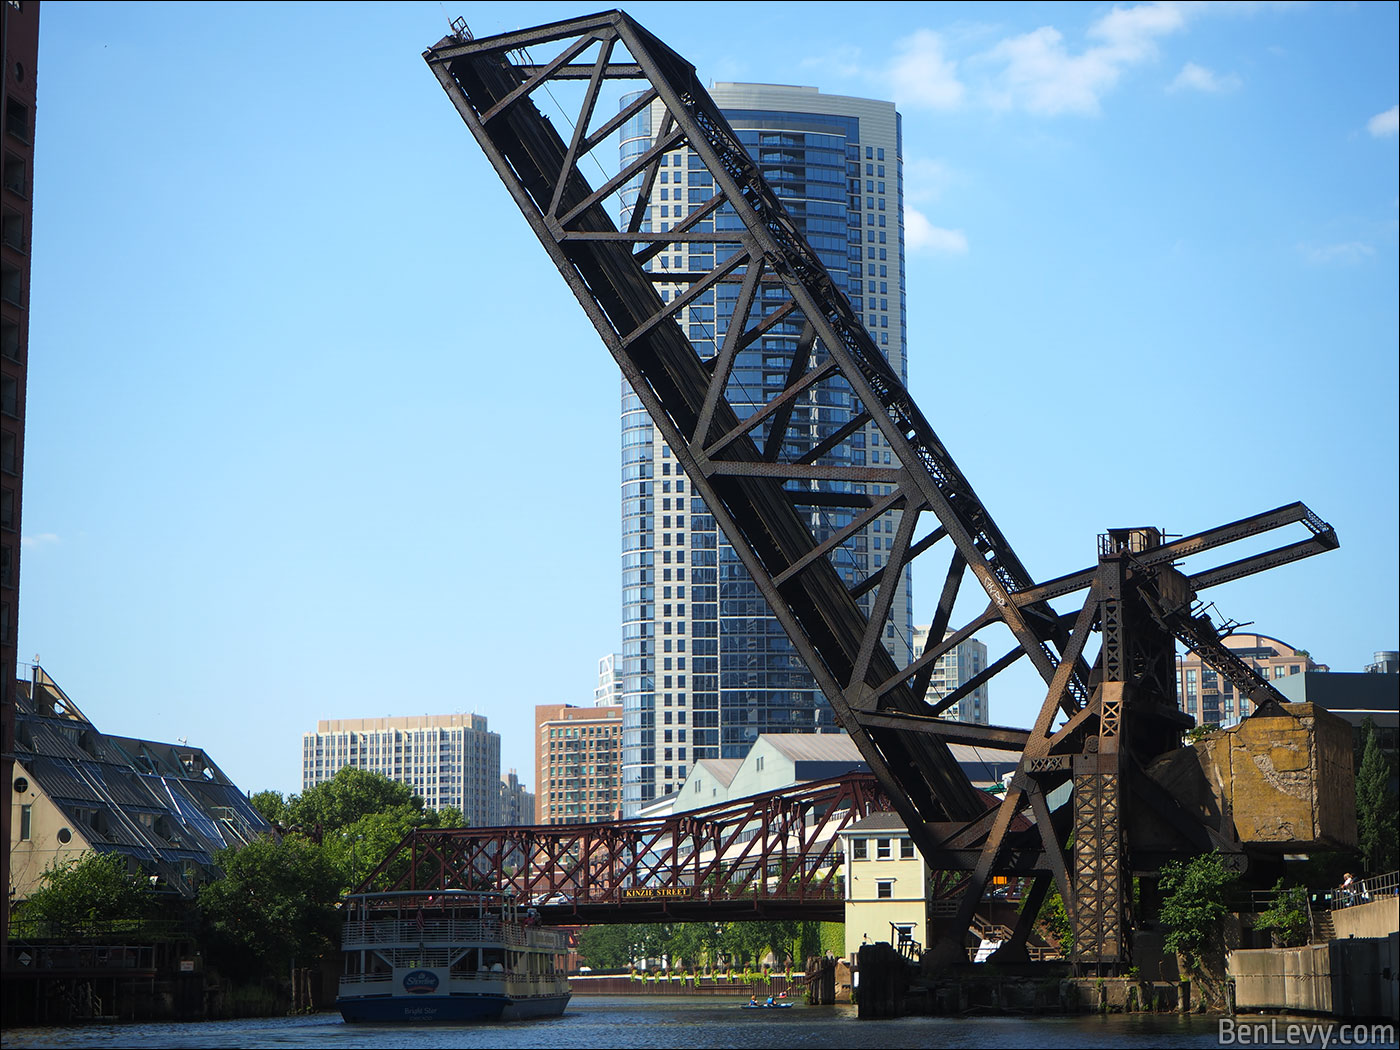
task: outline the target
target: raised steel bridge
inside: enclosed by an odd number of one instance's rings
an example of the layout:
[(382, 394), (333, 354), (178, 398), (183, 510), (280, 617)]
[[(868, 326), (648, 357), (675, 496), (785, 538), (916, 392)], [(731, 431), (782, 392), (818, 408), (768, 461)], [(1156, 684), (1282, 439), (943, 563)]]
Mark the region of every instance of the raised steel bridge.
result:
[(890, 809), (889, 801), (874, 775), (857, 773), (663, 817), (583, 824), (413, 831), (366, 879), (365, 889), (485, 889), (511, 892), (521, 904), (536, 908), (543, 923), (591, 924), (670, 921), (723, 921), (741, 919), (793, 919), (842, 921), (844, 904), (840, 831), (873, 812)]
[[(1149, 874), (1166, 858), (1220, 847), (1240, 851), (1140, 772), (1151, 760), (1179, 746), (1191, 719), (1178, 711), (1174, 670), (1177, 641), (1199, 655), (1260, 710), (1274, 710), (1280, 694), (1223, 645), (1197, 594), (1212, 586), (1338, 546), (1333, 529), (1299, 502), (1171, 542), (1156, 528), (1116, 529), (1101, 535), (1097, 563), (1049, 581), (1034, 580), (706, 90), (692, 66), (622, 11), (612, 11), (477, 40), (461, 22), (423, 56), (770, 606), (930, 865), (960, 879), (959, 905), (933, 948), (953, 959), (991, 877), (1028, 872), (1035, 879), (1009, 952), (1018, 952), (1050, 884), (1058, 886), (1075, 928), (1075, 960), (1082, 972), (1115, 973), (1130, 964), (1130, 873)], [(1047, 686), (1039, 717), (1029, 731), (971, 726), (939, 717), (964, 695), (1024, 658)], [(923, 656), (901, 668), (881, 642), (900, 576), (915, 558), (939, 559), (940, 597)], [(712, 195), (669, 228), (649, 222), (652, 193), (664, 157), (683, 148), (699, 158), (713, 183)], [(933, 664), (945, 651), (995, 624), (1006, 627), (1013, 644), (980, 674), (947, 696), (928, 695)], [(950, 741), (1020, 747), (1024, 756), (1003, 802), (990, 810), (951, 757)], [(742, 350), (779, 331), (793, 337), (763, 353), (786, 355), (786, 382), (755, 412), (731, 394), (731, 371)], [(595, 188), (583, 172), (586, 159), (630, 119), (649, 107), (655, 130), (652, 145)], [(832, 557), (886, 513), (899, 522), (886, 565), (861, 580), (844, 581)], [(1188, 557), (1285, 526), (1300, 536), (1280, 547), (1188, 573), (1177, 566)], [(713, 353), (692, 344), (679, 322), (701, 297), (723, 287), (735, 309), (718, 320)], [(679, 245), (714, 247), (713, 269), (651, 270), (657, 255)], [(852, 439), (874, 424), (898, 459), (894, 466), (855, 465)], [(969, 575), (988, 597), (985, 610), (943, 640), (960, 589)], [(1136, 811), (1175, 828), (1176, 845), (1153, 852), (1135, 841)], [(635, 81), (635, 93), (610, 117), (595, 112), (605, 80)], [(824, 423), (815, 408), (822, 393), (851, 399), (854, 416), (845, 424)], [(621, 229), (609, 211), (625, 188), (630, 204)], [(1083, 602), (1063, 615), (1049, 603), (1081, 592)], [(1068, 781), (1070, 799), (1051, 810), (1050, 794)], [(554, 830), (558, 844), (586, 832)], [(542, 112), (564, 110), (565, 128)]]

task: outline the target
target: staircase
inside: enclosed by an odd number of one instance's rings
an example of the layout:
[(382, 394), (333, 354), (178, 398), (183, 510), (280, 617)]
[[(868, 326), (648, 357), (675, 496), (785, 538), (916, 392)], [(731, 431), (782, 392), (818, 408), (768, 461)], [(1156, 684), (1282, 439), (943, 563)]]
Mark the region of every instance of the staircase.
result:
[(1337, 938), (1329, 909), (1323, 908), (1315, 910), (1310, 909), (1311, 929), (1310, 943), (1324, 944)]

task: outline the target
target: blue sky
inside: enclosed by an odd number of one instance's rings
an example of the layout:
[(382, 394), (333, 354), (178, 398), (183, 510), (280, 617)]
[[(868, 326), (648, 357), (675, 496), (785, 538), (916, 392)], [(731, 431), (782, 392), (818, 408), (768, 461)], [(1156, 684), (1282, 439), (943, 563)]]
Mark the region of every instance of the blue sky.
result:
[[(322, 718), (478, 710), (502, 736), (503, 763), (533, 782), (530, 734), (534, 704), (590, 701), (598, 657), (620, 646), (618, 371), (419, 56), (460, 13), (479, 36), (590, 12), (563, 4), (47, 4), (42, 11), (19, 642), (105, 731), (200, 744), (244, 789), (300, 790), (300, 736)], [(1301, 498), (1338, 529), (1342, 550), (1210, 591), (1220, 611), (1350, 671), (1397, 642), (1397, 5), (1263, 4), (635, 5), (628, 11), (693, 62), (704, 79), (814, 84), (826, 92), (895, 99), (904, 115), (911, 390), (1033, 574), (1044, 579), (1090, 564), (1098, 531), (1146, 523), (1187, 534)], [(1027, 726), (1041, 702), (1032, 679), (1005, 676), (992, 685), (993, 721)], [(940, 584), (932, 567), (915, 577), (915, 615), (926, 620)]]

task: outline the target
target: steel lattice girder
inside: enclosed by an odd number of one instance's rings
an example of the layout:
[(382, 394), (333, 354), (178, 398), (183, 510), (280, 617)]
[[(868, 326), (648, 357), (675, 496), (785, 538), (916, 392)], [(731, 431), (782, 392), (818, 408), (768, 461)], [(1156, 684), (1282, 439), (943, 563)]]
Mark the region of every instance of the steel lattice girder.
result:
[[(873, 775), (859, 773), (661, 818), (586, 824), (411, 831), (356, 891), (384, 889), (488, 889), (513, 892), (519, 901), (541, 907), (552, 919), (612, 912), (623, 905), (664, 903), (667, 915), (729, 902), (743, 911), (780, 909), (805, 903), (839, 905), (843, 899), (837, 879), (842, 857), (839, 831), (873, 812), (889, 808), (889, 799)], [(612, 916), (612, 921), (633, 921), (631, 908), (627, 915)]]
[[(1092, 585), (1092, 568), (1037, 586), (701, 84), (692, 66), (620, 11), (477, 40), (461, 31), (423, 55), (580, 303), (906, 823), (925, 856), (956, 858), (983, 842), (974, 884), (1002, 859), (1017, 811), (1038, 795), (1012, 791), (989, 829), (989, 816), (944, 743), (962, 731), (937, 717), (957, 696), (924, 702), (933, 664), (943, 652), (990, 624), (1004, 623), (1017, 643), (982, 676), (982, 681), (1026, 655), (1049, 686), (1022, 768), (1068, 765), (1068, 754), (1051, 754), (1052, 740), (1072, 743), (1093, 718), (1083, 640), (1047, 602)], [(900, 669), (879, 641), (899, 576), (911, 560), (947, 538), (953, 548), (928, 647), (920, 659)], [(1163, 546), (1154, 556), (1165, 562), (1300, 521), (1313, 534), (1303, 541), (1188, 578), (1194, 590), (1337, 546), (1332, 529), (1300, 503)], [(736, 355), (778, 323), (802, 326), (785, 389), (744, 419), (725, 390)], [(714, 197), (668, 231), (642, 229), (660, 160), (683, 145), (696, 153), (714, 180)], [(781, 457), (794, 404), (820, 385), (839, 383), (854, 395), (855, 419), (799, 456)], [(582, 158), (642, 109), (657, 103), (665, 110), (650, 147), (595, 190), (578, 167)], [(894, 547), (885, 568), (847, 587), (828, 556), (876, 514), (900, 512)], [(713, 358), (702, 358), (676, 323), (682, 309), (722, 281), (738, 285), (738, 309)], [(730, 252), (714, 270), (664, 275), (689, 289), (665, 302), (647, 265), (666, 245), (717, 244)], [(830, 465), (822, 457), (868, 421), (876, 424), (900, 463), (894, 468)], [(568, 143), (536, 106), (533, 95), (554, 81), (586, 84)], [(985, 612), (940, 643), (964, 575), (970, 570), (991, 599)], [(1175, 635), (1212, 663), (1230, 661), (1206, 619), (1175, 610)], [(601, 85), (609, 78), (640, 79), (645, 88), (613, 117), (593, 126)], [(841, 504), (861, 513), (842, 531), (819, 531), (804, 510)], [(625, 230), (606, 211), (613, 194), (625, 186), (638, 191)], [(553, 60), (536, 63), (523, 49), (550, 44), (563, 46)], [(1047, 849), (1042, 869), (1065, 881), (1063, 857)], [(926, 512), (937, 518), (933, 530), (916, 540), (917, 521)], [(853, 492), (798, 492), (846, 482)], [(965, 828), (951, 840), (941, 829), (950, 821)], [(734, 229), (711, 229), (720, 214), (733, 220)], [(869, 615), (859, 602), (869, 592)]]

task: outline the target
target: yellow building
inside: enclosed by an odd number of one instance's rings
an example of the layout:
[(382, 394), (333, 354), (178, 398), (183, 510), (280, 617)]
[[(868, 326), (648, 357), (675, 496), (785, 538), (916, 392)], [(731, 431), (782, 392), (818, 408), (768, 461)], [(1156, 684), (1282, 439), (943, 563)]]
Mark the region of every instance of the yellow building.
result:
[(842, 831), (846, 871), (845, 956), (854, 961), (862, 944), (886, 941), (897, 946), (905, 939), (927, 946), (928, 869), (898, 814), (891, 812), (876, 812)]

